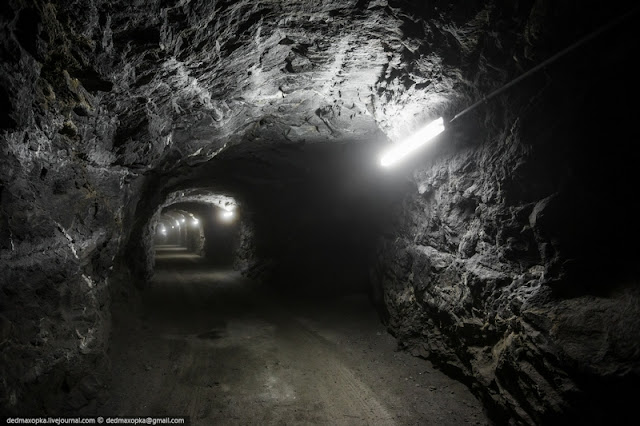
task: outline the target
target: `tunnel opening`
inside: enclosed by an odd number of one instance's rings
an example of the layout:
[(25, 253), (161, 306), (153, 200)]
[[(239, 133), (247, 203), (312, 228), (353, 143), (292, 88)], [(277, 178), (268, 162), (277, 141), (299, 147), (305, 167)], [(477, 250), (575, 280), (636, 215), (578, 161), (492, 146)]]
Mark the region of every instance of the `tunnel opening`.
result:
[[(144, 237), (131, 249), (139, 255), (131, 256), (134, 264), (140, 262), (140, 252), (154, 258), (145, 263), (158, 265), (158, 258), (149, 247), (180, 246), (201, 256), (201, 262), (209, 267), (233, 267), (270, 288), (292, 295), (326, 297), (355, 293), (369, 293), (376, 306), (383, 307), (381, 292), (374, 289), (370, 274), (376, 259), (379, 239), (393, 227), (394, 216), (405, 193), (413, 188), (406, 167), (382, 171), (377, 161), (379, 150), (389, 142), (379, 138), (366, 143), (322, 144), (271, 144), (267, 147), (239, 145), (228, 149), (208, 162), (191, 168), (163, 186), (154, 184), (148, 187), (161, 194), (159, 206), (146, 208), (154, 214), (140, 224)], [(193, 250), (187, 243), (196, 231), (200, 232), (201, 250)], [(198, 226), (182, 226), (181, 219), (188, 225), (194, 218), (198, 220)], [(148, 196), (144, 200), (154, 200), (157, 196)]]
[(236, 220), (237, 212), (209, 204), (193, 202), (181, 202), (163, 207), (159, 218), (151, 226), (155, 229), (154, 246), (156, 264), (159, 259), (157, 251), (183, 251), (189, 255), (196, 256), (211, 266), (232, 267), (237, 260), (240, 241), (240, 232), (241, 220)]
[[(129, 240), (129, 251), (132, 255), (129, 260), (129, 268), (140, 271), (136, 281), (139, 289), (146, 288), (154, 273), (158, 263), (166, 263), (169, 257), (181, 253), (192, 261), (209, 265), (233, 267), (239, 260), (240, 232), (245, 221), (236, 218), (240, 209), (235, 199), (214, 189), (203, 187), (176, 188), (151, 185), (151, 189), (155, 194), (150, 194), (148, 199), (143, 199), (144, 206), (139, 207), (148, 213), (140, 218), (132, 234), (138, 236)], [(173, 261), (179, 257), (173, 256)]]
[[(320, 296), (343, 293), (371, 291), (369, 272), (375, 260), (377, 240), (388, 230), (393, 220), (393, 213), (404, 194), (411, 186), (404, 169), (382, 173), (375, 160), (383, 141), (375, 141), (371, 144), (277, 144), (265, 149), (240, 146), (230, 148), (211, 161), (200, 171), (193, 172), (182, 185), (196, 187), (213, 181), (242, 200), (242, 208), (230, 224), (219, 219), (215, 228), (224, 239), (229, 233), (238, 239), (238, 225), (244, 222), (245, 231), (251, 235), (250, 244), (243, 248), (244, 256), (252, 260), (245, 265), (245, 273), (249, 276), (261, 280), (271, 287), (296, 293)], [(207, 245), (212, 252), (218, 249)]]

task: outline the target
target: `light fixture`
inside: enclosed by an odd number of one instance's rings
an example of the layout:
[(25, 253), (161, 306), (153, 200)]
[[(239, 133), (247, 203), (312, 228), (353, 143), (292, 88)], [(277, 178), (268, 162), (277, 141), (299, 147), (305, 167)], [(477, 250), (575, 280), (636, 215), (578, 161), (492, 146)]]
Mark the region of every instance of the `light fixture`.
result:
[(175, 221), (176, 225), (176, 226), (180, 226), (180, 222), (177, 220)]
[(181, 218), (180, 222), (183, 223), (185, 223), (185, 218)]
[(402, 142), (393, 146), (382, 155), (380, 159), (380, 164), (384, 167), (390, 166), (400, 161), (410, 153), (418, 149), (432, 139), (445, 130), (443, 117), (440, 117), (427, 125)]
[(192, 222), (194, 224), (192, 225), (197, 225), (199, 224), (199, 220), (196, 218), (194, 218)]
[(176, 227), (172, 225), (171, 228), (174, 229)]
[(234, 215), (234, 212), (229, 210), (224, 210), (220, 215), (222, 219), (228, 221), (232, 219)]

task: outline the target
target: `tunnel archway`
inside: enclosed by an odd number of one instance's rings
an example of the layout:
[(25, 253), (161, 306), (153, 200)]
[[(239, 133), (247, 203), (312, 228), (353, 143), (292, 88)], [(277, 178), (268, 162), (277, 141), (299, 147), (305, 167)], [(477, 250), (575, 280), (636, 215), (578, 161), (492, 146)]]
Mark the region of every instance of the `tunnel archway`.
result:
[[(158, 177), (156, 183), (147, 186), (152, 193), (142, 198), (151, 204), (139, 210), (153, 212), (148, 221), (139, 221), (139, 238), (131, 238), (131, 253), (147, 253), (147, 260), (140, 261), (138, 254), (131, 257), (135, 265), (148, 264), (146, 276), (152, 276), (153, 252), (150, 236), (156, 235), (161, 214), (171, 211), (189, 212), (201, 220), (205, 240), (203, 254), (209, 264), (233, 264), (248, 275), (272, 286), (299, 293), (320, 294), (367, 292), (384, 313), (381, 291), (374, 289), (369, 271), (375, 259), (377, 243), (393, 219), (393, 211), (411, 185), (405, 168), (380, 173), (376, 160), (380, 148), (386, 141), (379, 136), (372, 143), (291, 145), (286, 143), (268, 148), (240, 145), (229, 149), (214, 159), (168, 180)], [(231, 209), (236, 215), (228, 221), (221, 214)], [(150, 203), (157, 199), (163, 199), (155, 206)]]
[(155, 225), (156, 232), (154, 242), (156, 250), (162, 246), (175, 246), (202, 257), (211, 265), (233, 265), (238, 256), (239, 242), (239, 229), (243, 219), (238, 217), (237, 211), (223, 209), (212, 204), (189, 202), (180, 202), (163, 208), (160, 216)]
[(208, 263), (214, 265), (238, 265), (242, 258), (240, 252), (240, 230), (246, 220), (239, 216), (240, 210), (237, 201), (233, 198), (205, 188), (187, 188), (176, 191), (171, 191), (164, 196), (164, 201), (155, 207), (149, 207), (153, 212), (146, 221), (142, 219), (139, 223), (141, 239), (133, 242), (131, 250), (136, 251), (142, 260), (134, 259), (132, 265), (147, 265), (145, 275), (150, 278), (153, 274), (156, 254), (158, 248), (181, 250), (202, 258)]

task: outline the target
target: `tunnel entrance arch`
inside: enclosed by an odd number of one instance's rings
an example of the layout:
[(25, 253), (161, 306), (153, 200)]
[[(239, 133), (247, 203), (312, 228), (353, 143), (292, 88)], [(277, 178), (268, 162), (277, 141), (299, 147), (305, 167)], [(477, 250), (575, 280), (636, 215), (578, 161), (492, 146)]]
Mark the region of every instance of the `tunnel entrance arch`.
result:
[(148, 221), (146, 227), (146, 237), (143, 242), (147, 259), (149, 277), (153, 276), (156, 265), (158, 247), (162, 250), (182, 251), (207, 264), (239, 269), (245, 262), (243, 252), (247, 251), (242, 242), (246, 245), (248, 238), (240, 236), (247, 233), (246, 218), (242, 217), (242, 206), (231, 196), (200, 188), (193, 188), (170, 193), (158, 207)]

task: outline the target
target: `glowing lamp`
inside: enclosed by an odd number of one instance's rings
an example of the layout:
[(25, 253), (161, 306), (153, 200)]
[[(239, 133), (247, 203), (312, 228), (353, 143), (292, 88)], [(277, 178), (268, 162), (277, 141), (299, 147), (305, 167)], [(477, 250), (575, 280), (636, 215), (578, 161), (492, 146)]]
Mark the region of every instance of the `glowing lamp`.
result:
[(221, 217), (225, 220), (229, 221), (234, 216), (234, 212), (229, 210), (228, 210), (221, 212)]
[(185, 223), (185, 218), (181, 218), (180, 222), (183, 223)]
[(199, 224), (199, 220), (195, 218), (194, 218), (192, 222), (194, 224), (192, 225), (197, 225)]
[(424, 127), (402, 142), (393, 146), (382, 155), (380, 159), (380, 164), (384, 167), (390, 166), (402, 160), (409, 154), (417, 150), (445, 130), (443, 118), (442, 117), (433, 121)]
[(180, 222), (177, 220), (175, 221), (176, 225), (176, 226), (180, 226)]

